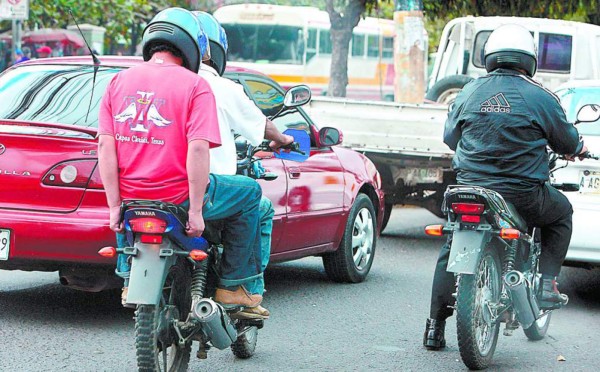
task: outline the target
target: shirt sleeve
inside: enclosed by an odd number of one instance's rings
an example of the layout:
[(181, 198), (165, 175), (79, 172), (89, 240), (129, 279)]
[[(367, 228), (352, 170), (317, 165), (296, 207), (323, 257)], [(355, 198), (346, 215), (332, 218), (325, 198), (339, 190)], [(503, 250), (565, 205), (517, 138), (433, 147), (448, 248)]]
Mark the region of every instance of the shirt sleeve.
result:
[(114, 83), (118, 76), (118, 73), (111, 81), (107, 87), (102, 97), (100, 104), (98, 119), (98, 135), (109, 135), (114, 136), (114, 122), (112, 113), (111, 96), (111, 92), (113, 88)]
[(256, 105), (245, 93), (241, 85), (230, 81), (226, 82), (231, 86), (228, 90), (228, 103), (224, 106), (225, 110), (225, 114), (232, 130), (245, 138), (254, 146), (258, 145), (264, 140), (266, 123), (266, 117)]
[(210, 149), (221, 145), (221, 141), (215, 100), (214, 95), (208, 84), (200, 78), (190, 102), (190, 112), (187, 124), (187, 137), (188, 143), (194, 140), (204, 140), (209, 142)]

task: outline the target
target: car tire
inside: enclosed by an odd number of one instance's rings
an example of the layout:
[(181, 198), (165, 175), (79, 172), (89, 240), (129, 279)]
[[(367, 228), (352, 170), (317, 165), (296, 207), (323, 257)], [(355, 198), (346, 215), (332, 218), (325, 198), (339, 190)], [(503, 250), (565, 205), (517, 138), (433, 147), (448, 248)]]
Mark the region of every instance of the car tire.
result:
[(436, 82), (427, 93), (425, 98), (432, 101), (449, 105), (454, 102), (456, 96), (466, 84), (473, 80), (472, 77), (464, 75), (450, 75)]
[(383, 233), (384, 229), (386, 228), (388, 223), (391, 216), (391, 213), (394, 205), (391, 203), (385, 203), (384, 208), (384, 212), (383, 217), (381, 231), (379, 232)]
[(332, 281), (341, 282), (358, 283), (365, 280), (371, 268), (374, 258), (377, 237), (376, 230), (376, 217), (372, 202), (367, 195), (359, 193), (350, 211), (346, 224), (343, 237), (339, 247), (335, 252), (328, 253), (323, 256), (323, 263), (327, 275)]

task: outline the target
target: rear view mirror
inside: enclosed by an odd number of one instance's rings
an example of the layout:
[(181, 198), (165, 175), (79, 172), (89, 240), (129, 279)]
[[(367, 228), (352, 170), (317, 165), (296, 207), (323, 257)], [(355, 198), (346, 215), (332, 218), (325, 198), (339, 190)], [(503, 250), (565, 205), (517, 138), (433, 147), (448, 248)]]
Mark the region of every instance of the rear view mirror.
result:
[(284, 106), (288, 108), (298, 107), (304, 105), (310, 101), (311, 97), (311, 91), (309, 87), (305, 85), (299, 85), (291, 88), (287, 91), (284, 100)]
[(280, 149), (279, 152), (275, 152), (274, 155), (277, 158), (299, 162), (303, 162), (309, 158), (310, 154), (310, 137), (306, 131), (297, 129), (286, 129), (283, 133), (294, 137), (294, 141), (297, 146), (296, 150), (286, 150)]
[(600, 119), (600, 105), (592, 104), (586, 104), (580, 108), (577, 114), (577, 123), (584, 122), (594, 122)]
[(342, 133), (338, 129), (331, 127), (324, 127), (319, 130), (319, 145), (323, 147), (335, 146), (341, 143), (343, 138)]

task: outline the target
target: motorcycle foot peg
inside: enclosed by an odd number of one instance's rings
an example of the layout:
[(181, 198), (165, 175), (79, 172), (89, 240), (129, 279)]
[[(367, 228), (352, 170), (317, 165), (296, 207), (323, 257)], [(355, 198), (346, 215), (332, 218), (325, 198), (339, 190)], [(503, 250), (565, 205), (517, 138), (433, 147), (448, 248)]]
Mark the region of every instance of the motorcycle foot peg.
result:
[(503, 335), (506, 336), (512, 336), (513, 334), (514, 329), (513, 331), (513, 329), (505, 328), (503, 331)]
[(562, 294), (560, 295), (561, 299), (561, 306), (566, 306), (568, 304), (569, 300), (569, 299), (568, 295), (564, 294)]

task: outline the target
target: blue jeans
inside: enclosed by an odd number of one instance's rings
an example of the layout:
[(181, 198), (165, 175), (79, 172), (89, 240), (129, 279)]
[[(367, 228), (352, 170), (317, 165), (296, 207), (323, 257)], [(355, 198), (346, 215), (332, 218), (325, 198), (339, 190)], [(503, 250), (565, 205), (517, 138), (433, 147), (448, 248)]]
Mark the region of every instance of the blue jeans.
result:
[[(261, 227), (259, 221), (260, 215), (259, 206), (262, 193), (261, 188), (255, 180), (244, 176), (234, 176), (209, 174), (210, 183), (206, 191), (203, 216), (206, 221), (221, 220), (225, 221), (222, 236), (222, 242), (225, 247), (222, 258), (220, 283), (222, 286), (233, 287), (250, 282), (262, 277), (261, 242)], [(118, 255), (116, 273), (125, 279), (125, 285), (128, 285), (130, 266), (125, 255)], [(128, 245), (124, 234), (117, 233), (117, 244), (120, 249)], [(181, 205), (187, 209), (190, 203), (186, 201)]]
[[(268, 264), (270, 258), (272, 229), (273, 223), (274, 210), (272, 206), (272, 202), (264, 196), (260, 199), (260, 229), (261, 251), (261, 270), (264, 272)], [(262, 295), (265, 291), (264, 286), (264, 277), (261, 276), (255, 280), (247, 283), (246, 286), (247, 290), (252, 294), (258, 294)]]

